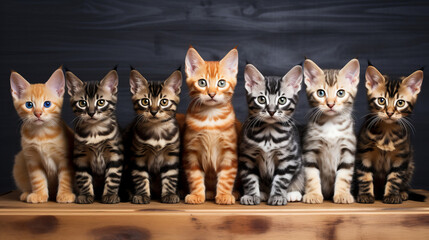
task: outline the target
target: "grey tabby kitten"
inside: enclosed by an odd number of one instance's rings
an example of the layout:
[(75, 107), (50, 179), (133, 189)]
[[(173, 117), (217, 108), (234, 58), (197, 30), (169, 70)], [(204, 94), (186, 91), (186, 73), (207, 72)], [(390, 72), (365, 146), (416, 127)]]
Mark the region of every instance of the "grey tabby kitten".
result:
[(308, 203), (322, 203), (324, 198), (333, 198), (334, 203), (353, 203), (354, 199), (350, 191), (353, 174), (356, 146), (356, 137), (354, 131), (354, 121), (352, 117), (353, 104), (357, 91), (360, 67), (357, 59), (350, 60), (341, 70), (322, 70), (312, 61), (308, 59), (304, 61), (304, 72), (307, 96), (311, 108), (311, 118), (307, 125), (303, 139), (303, 157), (306, 181), (305, 194), (303, 197), (303, 202)]
[(68, 91), (71, 97), (70, 101), (73, 111), (76, 115), (75, 132), (75, 140), (73, 156), (73, 160), (75, 167), (75, 177), (78, 190), (77, 203), (85, 204), (93, 202), (99, 185), (104, 187), (101, 200), (104, 203), (118, 203), (120, 200), (118, 193), (122, 173), (123, 163), (123, 147), (118, 125), (115, 114), (117, 95), (118, 76), (116, 70), (111, 70), (100, 82), (83, 82), (70, 71), (66, 71), (66, 76)]
[(243, 126), (242, 139), (240, 143), (239, 172), (244, 189), (244, 194), (241, 198), (240, 203), (246, 205), (260, 204), (260, 201), (266, 201), (270, 205), (285, 205), (289, 201), (301, 201), (304, 185), (304, 179), (301, 165), (301, 153), (299, 143), (299, 134), (292, 118), (298, 99), (298, 93), (301, 88), (302, 76), (302, 66), (295, 66), (283, 77), (264, 77), (253, 65), (248, 64), (245, 69), (245, 86), (247, 93), (247, 99), (249, 111), (249, 115)]

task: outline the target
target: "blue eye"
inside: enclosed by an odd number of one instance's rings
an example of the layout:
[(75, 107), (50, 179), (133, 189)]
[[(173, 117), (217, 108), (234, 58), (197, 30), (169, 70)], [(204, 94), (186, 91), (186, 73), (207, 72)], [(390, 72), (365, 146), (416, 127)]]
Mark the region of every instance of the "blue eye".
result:
[(31, 109), (33, 107), (33, 103), (31, 102), (26, 102), (25, 105), (28, 109)]
[(45, 101), (44, 103), (44, 107), (47, 108), (49, 108), (51, 106), (51, 102), (49, 101)]

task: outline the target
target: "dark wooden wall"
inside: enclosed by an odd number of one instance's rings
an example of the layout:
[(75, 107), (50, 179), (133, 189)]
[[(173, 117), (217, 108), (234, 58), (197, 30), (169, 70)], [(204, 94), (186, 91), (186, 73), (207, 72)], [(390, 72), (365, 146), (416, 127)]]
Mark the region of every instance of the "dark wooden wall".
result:
[[(364, 74), (367, 58), (384, 73), (409, 74), (425, 65), (429, 67), (429, 1), (284, 1), (230, 1), (220, 0), (184, 1), (172, 0), (142, 1), (96, 0), (52, 1), (2, 1), (0, 11), (0, 52), (1, 102), (0, 121), (2, 165), (0, 169), (0, 193), (14, 188), (11, 173), (14, 155), (20, 149), (19, 119), (12, 105), (9, 80), (10, 69), (16, 70), (32, 83), (44, 82), (56, 68), (64, 64), (83, 80), (100, 80), (114, 65), (119, 64), (120, 85), (118, 111), (120, 123), (125, 126), (133, 117), (128, 84), (129, 64), (134, 65), (148, 80), (163, 80), (183, 63), (188, 46), (192, 44), (206, 60), (216, 60), (222, 57), (233, 47), (238, 46), (240, 57), (238, 84), (234, 100), (235, 108), (240, 119), (244, 120), (247, 113), (243, 83), (243, 69), (246, 61), (253, 63), (266, 75), (284, 75), (293, 65), (301, 63), (306, 55), (324, 68), (340, 68), (352, 58), (359, 57), (361, 64), (361, 80), (355, 115), (359, 126), (366, 109)], [(417, 132), (413, 137), (416, 155), (416, 172), (413, 183), (413, 187), (429, 189), (429, 150), (429, 124), (429, 90), (425, 79), (415, 112), (414, 123)], [(308, 109), (307, 101), (303, 94), (296, 115), (298, 122), (305, 123), (305, 114)], [(63, 114), (68, 123), (73, 123), (67, 95)], [(184, 86), (180, 111), (185, 112), (188, 103), (187, 90)]]

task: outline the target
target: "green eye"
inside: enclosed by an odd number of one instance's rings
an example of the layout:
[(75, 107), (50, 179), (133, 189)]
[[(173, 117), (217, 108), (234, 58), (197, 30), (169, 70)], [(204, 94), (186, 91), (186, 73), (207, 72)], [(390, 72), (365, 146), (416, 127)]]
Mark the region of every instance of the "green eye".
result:
[(140, 100), (141, 105), (144, 106), (150, 105), (149, 104), (150, 102), (148, 98), (144, 98)]
[(101, 107), (105, 105), (106, 101), (102, 99), (101, 99), (97, 101), (97, 106)]
[(160, 101), (160, 105), (163, 106), (167, 106), (168, 104), (168, 100), (166, 99), (161, 99)]
[(206, 80), (202, 79), (199, 79), (201, 80), (198, 80), (198, 85), (201, 87), (206, 87), (207, 85), (207, 84)]
[(396, 104), (398, 108), (399, 107), (403, 107), (405, 105), (405, 101), (403, 100), (397, 100)]
[(257, 101), (261, 104), (265, 104), (266, 102), (266, 98), (263, 96), (259, 96), (257, 99)]
[(278, 103), (281, 105), (282, 105), (286, 104), (287, 100), (285, 97), (281, 97), (278, 99)]
[(337, 96), (341, 98), (345, 96), (345, 91), (341, 89), (337, 91)]
[(386, 102), (385, 98), (379, 97), (377, 100), (378, 104), (381, 105), (385, 105), (386, 103)]
[(85, 108), (87, 104), (88, 103), (84, 100), (79, 100), (77, 103), (78, 107), (83, 108)]
[(218, 86), (221, 88), (225, 87), (226, 85), (226, 81), (224, 80), (219, 80), (218, 82)]
[(317, 96), (321, 98), (325, 96), (325, 91), (321, 89), (320, 89), (318, 90), (317, 91)]

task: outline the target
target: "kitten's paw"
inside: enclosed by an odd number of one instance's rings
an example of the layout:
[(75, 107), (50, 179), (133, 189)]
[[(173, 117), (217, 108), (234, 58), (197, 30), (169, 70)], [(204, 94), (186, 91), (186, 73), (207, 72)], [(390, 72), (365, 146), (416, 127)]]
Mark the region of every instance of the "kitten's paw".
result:
[(218, 194), (215, 198), (215, 202), (216, 204), (225, 205), (231, 205), (235, 203), (235, 197), (231, 194)]
[(79, 195), (76, 199), (76, 203), (81, 204), (90, 204), (94, 202), (94, 196), (92, 195)]
[(185, 198), (185, 203), (190, 204), (201, 204), (205, 202), (205, 197), (204, 195), (188, 194)]
[(20, 196), (20, 201), (26, 202), (27, 198), (27, 196), (31, 193), (27, 192), (23, 192)]
[(401, 198), (403, 201), (407, 201), (409, 196), (408, 197), (408, 193), (404, 191), (402, 192), (400, 192)]
[(301, 200), (305, 203), (314, 204), (319, 204), (323, 202), (323, 195), (316, 193), (308, 193), (303, 196), (303, 200)]
[(150, 202), (150, 196), (146, 195), (134, 195), (131, 200), (132, 203), (137, 204), (149, 204)]
[(215, 198), (215, 192), (213, 191), (206, 191), (206, 196), (204, 197), (208, 200), (214, 200)]
[(70, 192), (62, 192), (64, 193), (59, 193), (56, 198), (56, 201), (59, 203), (74, 203), (76, 198), (75, 194), (74, 194)]
[(342, 192), (334, 194), (333, 199), (334, 203), (341, 204), (350, 204), (354, 202), (354, 198), (350, 193), (346, 192)]
[(287, 198), (280, 195), (273, 195), (275, 196), (270, 196), (267, 202), (268, 205), (280, 206), (288, 204), (287, 203)]
[(166, 195), (161, 197), (161, 201), (162, 203), (175, 204), (180, 202), (180, 199), (178, 195), (176, 194), (168, 194), (170, 195)]
[(115, 194), (107, 194), (102, 196), (102, 200), (101, 202), (105, 204), (115, 204), (120, 202), (120, 196), (119, 198), (118, 194), (114, 193)]
[(26, 201), (29, 203), (44, 203), (48, 201), (48, 197), (50, 197), (46, 194), (40, 193), (30, 193), (27, 197)]
[(302, 199), (302, 194), (300, 192), (296, 191), (291, 191), (293, 192), (288, 192), (287, 195), (287, 201), (290, 202), (300, 202)]
[(245, 195), (241, 197), (240, 202), (243, 205), (259, 205), (261, 201), (260, 197), (255, 195), (253, 196), (249, 195)]
[(392, 195), (388, 195), (384, 196), (383, 201), (383, 203), (390, 204), (401, 204), (402, 202), (402, 200), (401, 195), (397, 194), (397, 195), (390, 194)]
[(368, 193), (364, 193), (366, 194), (362, 194), (358, 195), (356, 200), (358, 203), (362, 203), (367, 204), (374, 203), (375, 199), (376, 198), (372, 195)]

